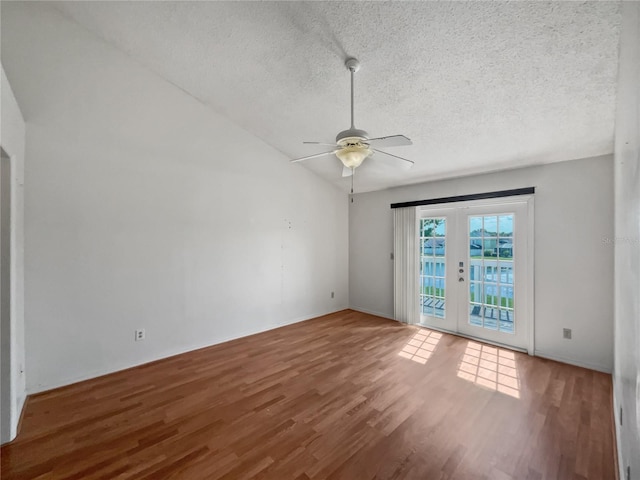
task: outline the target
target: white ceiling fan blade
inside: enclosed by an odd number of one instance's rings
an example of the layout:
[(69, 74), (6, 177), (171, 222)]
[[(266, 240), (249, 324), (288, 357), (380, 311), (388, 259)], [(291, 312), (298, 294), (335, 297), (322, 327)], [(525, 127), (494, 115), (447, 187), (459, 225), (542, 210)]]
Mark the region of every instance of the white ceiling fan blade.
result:
[(353, 175), (353, 171), (352, 169), (345, 166), (343, 166), (342, 177), (349, 177)]
[(384, 162), (392, 166), (396, 167), (400, 167), (404, 169), (412, 168), (414, 162), (405, 158), (375, 149), (372, 150), (375, 152), (375, 157)]
[(336, 144), (334, 143), (330, 143), (316, 142), (304, 141), (303, 144), (307, 144), (320, 145), (336, 147)]
[(380, 137), (372, 139), (366, 141), (371, 147), (382, 148), (401, 146), (405, 146), (412, 145), (412, 141), (407, 137), (403, 135), (394, 135), (392, 136)]
[(294, 163), (304, 161), (310, 159), (327, 155), (331, 155), (335, 153), (335, 151), (328, 151), (330, 152), (325, 152), (313, 155), (303, 157), (292, 160), (291, 161), (290, 163)]

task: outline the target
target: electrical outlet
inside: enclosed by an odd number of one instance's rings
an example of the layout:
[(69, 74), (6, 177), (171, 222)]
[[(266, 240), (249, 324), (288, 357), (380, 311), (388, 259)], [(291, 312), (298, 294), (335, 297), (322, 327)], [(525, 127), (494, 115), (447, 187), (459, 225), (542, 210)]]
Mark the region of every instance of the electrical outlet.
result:
[(567, 328), (563, 328), (563, 338), (566, 339), (571, 339), (572, 337), (572, 330)]
[(136, 329), (135, 332), (135, 341), (141, 341), (145, 339), (145, 329)]
[(331, 295), (332, 300), (335, 296), (335, 294), (332, 290)]
[(394, 253), (392, 253), (394, 252), (390, 253), (390, 259), (393, 260), (394, 260)]

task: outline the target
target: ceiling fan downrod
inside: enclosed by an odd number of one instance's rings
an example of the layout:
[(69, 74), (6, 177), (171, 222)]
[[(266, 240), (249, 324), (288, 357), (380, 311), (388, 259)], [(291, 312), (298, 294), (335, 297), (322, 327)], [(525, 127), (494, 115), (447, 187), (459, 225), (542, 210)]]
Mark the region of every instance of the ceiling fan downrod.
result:
[(354, 75), (360, 68), (360, 62), (355, 58), (348, 58), (345, 62), (346, 68), (350, 71), (351, 83), (351, 107), (350, 111), (351, 117), (351, 124), (350, 128), (339, 133), (336, 138), (336, 142), (338, 143), (342, 140), (350, 138), (368, 139), (368, 134), (366, 131), (355, 128), (354, 101)]
[(350, 70), (351, 84), (351, 129), (355, 129), (354, 116), (354, 75), (360, 68), (360, 64), (358, 60), (354, 58), (348, 58), (345, 63), (346, 67)]

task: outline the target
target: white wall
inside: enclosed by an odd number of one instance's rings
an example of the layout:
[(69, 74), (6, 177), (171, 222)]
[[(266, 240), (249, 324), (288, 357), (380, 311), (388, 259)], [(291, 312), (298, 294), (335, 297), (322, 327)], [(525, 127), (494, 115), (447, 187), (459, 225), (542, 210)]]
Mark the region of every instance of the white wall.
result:
[[(535, 286), (535, 350), (539, 355), (610, 372), (613, 365), (613, 249), (605, 240), (613, 236), (613, 164), (611, 156), (600, 157), (454, 179), (356, 195), (350, 210), (350, 304), (352, 308), (393, 318), (393, 266), (389, 256), (393, 249), (393, 229), (391, 203), (535, 186), (535, 259), (534, 264)], [(572, 328), (573, 340), (562, 339), (562, 328)]]
[[(348, 307), (348, 197), (259, 140), (43, 4), (2, 4), (2, 58), (27, 122), (26, 265), (27, 390), (32, 393)], [(134, 328), (146, 328), (146, 340), (134, 343)], [(273, 111), (274, 121), (284, 112)]]
[[(11, 310), (8, 324), (9, 336), (2, 339), (2, 349), (9, 347), (9, 385), (2, 378), (2, 388), (9, 386), (9, 395), (3, 395), (3, 399), (8, 398), (9, 404), (1, 403), (3, 420), (8, 414), (9, 428), (0, 431), (0, 443), (4, 443), (14, 438), (21, 411), (26, 397), (24, 368), (25, 362), (24, 333), (24, 194), (23, 187), (24, 171), (25, 125), (19, 108), (5, 73), (3, 65), (1, 81), (1, 123), (0, 144), (11, 160), (11, 256), (10, 260), (11, 276)], [(6, 361), (4, 353), (1, 358)]]
[[(620, 478), (624, 480), (626, 467), (631, 466), (631, 478), (639, 478), (640, 474), (640, 111), (640, 2), (623, 2), (623, 14), (618, 89), (615, 148), (615, 243), (615, 290), (615, 349), (614, 388), (616, 421), (618, 437), (619, 463), (621, 471)], [(623, 423), (620, 427), (620, 408), (623, 408)]]

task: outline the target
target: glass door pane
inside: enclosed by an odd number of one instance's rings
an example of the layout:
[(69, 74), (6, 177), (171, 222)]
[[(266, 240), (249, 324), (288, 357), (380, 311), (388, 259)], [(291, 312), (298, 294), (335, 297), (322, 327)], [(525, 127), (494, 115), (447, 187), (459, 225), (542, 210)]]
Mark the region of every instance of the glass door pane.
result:
[(467, 320), (470, 325), (509, 334), (515, 334), (514, 264), (514, 246), (513, 242), (514, 222), (514, 213), (497, 215), (468, 215), (469, 233), (468, 240), (469, 248), (468, 266), (469, 264), (468, 316)]
[(445, 217), (428, 217), (420, 219), (420, 296), (421, 314), (432, 317), (445, 318), (446, 306), (446, 236), (447, 222)]

